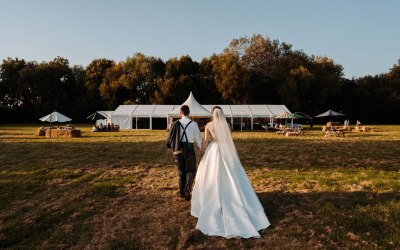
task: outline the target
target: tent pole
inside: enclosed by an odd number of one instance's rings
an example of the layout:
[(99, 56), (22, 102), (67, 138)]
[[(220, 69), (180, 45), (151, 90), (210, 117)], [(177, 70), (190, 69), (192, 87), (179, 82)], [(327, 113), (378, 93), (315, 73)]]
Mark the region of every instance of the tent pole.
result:
[(50, 114), (50, 126), (49, 133), (51, 139), (51, 133), (52, 121), (52, 117)]
[(241, 129), (241, 133), (243, 130), (243, 119), (241, 115), (241, 123), (240, 125)]
[(253, 130), (253, 117), (251, 117), (251, 130)]
[(232, 131), (234, 127), (233, 124), (233, 115), (231, 115), (231, 127)]
[(150, 130), (152, 130), (152, 116), (150, 116)]
[(136, 130), (138, 130), (137, 116), (137, 113), (136, 116)]

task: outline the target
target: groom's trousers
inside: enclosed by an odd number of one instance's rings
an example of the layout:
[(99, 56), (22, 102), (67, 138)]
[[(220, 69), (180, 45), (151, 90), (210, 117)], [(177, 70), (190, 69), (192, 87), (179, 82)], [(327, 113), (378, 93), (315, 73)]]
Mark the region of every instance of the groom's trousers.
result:
[(179, 179), (179, 191), (182, 198), (185, 194), (185, 190), (191, 191), (194, 181), (196, 173), (196, 161), (195, 152), (193, 147), (189, 148), (183, 147), (182, 149), (182, 153), (177, 154), (175, 155), (178, 169)]

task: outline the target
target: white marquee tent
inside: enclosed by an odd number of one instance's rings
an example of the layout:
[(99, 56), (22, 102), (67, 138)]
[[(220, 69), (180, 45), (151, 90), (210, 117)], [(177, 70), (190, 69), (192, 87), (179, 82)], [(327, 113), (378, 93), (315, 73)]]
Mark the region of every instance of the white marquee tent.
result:
[[(188, 105), (190, 110), (190, 116), (193, 117), (210, 117), (212, 116), (211, 112), (198, 103), (196, 99), (194, 97), (191, 91), (190, 94), (188, 98), (182, 105)], [(180, 105), (167, 115), (169, 115), (171, 117), (179, 117), (180, 115)]]
[[(153, 119), (165, 119), (165, 127), (167, 127), (169, 119), (179, 117), (180, 110), (179, 109), (181, 105), (121, 105), (112, 113), (112, 123), (120, 125), (120, 129), (137, 129), (141, 126), (145, 129), (153, 129)], [(290, 112), (285, 105), (200, 105), (195, 99), (192, 93), (190, 93), (189, 97), (182, 105), (185, 104), (189, 106), (190, 110), (190, 116), (193, 117), (208, 118), (212, 116), (211, 111), (214, 106), (220, 106), (227, 118), (230, 118), (232, 126), (234, 119), (251, 119), (251, 129), (253, 129), (253, 120), (256, 118), (269, 118), (271, 123), (275, 117), (284, 112)]]
[[(231, 119), (231, 125), (233, 125), (233, 118), (251, 118), (251, 129), (253, 129), (253, 122), (254, 118), (270, 118), (270, 122), (273, 123), (273, 118), (280, 114), (284, 112), (290, 112), (285, 105), (268, 105), (262, 104), (264, 105), (219, 105), (222, 109), (226, 117)], [(203, 105), (207, 110), (211, 111), (213, 107), (218, 105)]]
[(115, 125), (119, 125), (121, 129), (132, 129), (132, 121), (133, 113), (137, 107), (139, 105), (119, 105), (115, 111), (113, 113), (112, 117), (112, 121)]

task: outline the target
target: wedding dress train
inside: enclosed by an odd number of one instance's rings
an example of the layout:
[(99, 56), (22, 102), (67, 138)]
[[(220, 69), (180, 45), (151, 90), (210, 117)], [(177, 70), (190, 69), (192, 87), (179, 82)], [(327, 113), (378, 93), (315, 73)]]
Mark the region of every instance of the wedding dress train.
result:
[(219, 146), (217, 141), (212, 140), (209, 144), (199, 165), (192, 194), (191, 214), (199, 219), (195, 227), (207, 235), (221, 236), (228, 238), (240, 237), (247, 238), (253, 237), (260, 238), (259, 230), (266, 228), (270, 225), (270, 223), (264, 212), (263, 207), (253, 189), (239, 159), (228, 154)]

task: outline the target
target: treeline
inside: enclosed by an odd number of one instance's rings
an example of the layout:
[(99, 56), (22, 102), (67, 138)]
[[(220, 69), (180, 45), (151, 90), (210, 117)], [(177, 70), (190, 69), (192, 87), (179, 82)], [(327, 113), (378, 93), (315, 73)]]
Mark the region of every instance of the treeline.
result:
[(327, 57), (310, 56), (301, 51), (293, 49), (291, 45), (258, 35), (248, 38), (234, 39), (222, 53), (213, 55), (198, 62), (192, 60), (190, 56), (183, 56), (179, 58), (172, 58), (166, 61), (138, 53), (120, 62), (107, 59), (95, 59), (86, 67), (70, 65), (67, 59), (59, 57), (49, 62), (38, 62), (9, 58), (5, 59), (0, 66), (0, 112), (1, 122), (35, 121), (42, 116), (56, 110), (69, 116), (76, 121), (83, 121), (87, 115), (97, 110), (113, 110), (120, 104), (178, 104), (184, 101), (191, 90), (201, 104), (284, 104), (292, 111), (302, 111), (313, 116), (330, 109), (347, 113), (351, 119), (359, 119), (365, 122), (394, 123), (400, 122), (400, 61), (384, 74), (353, 79), (345, 79), (343, 72), (343, 67)]

